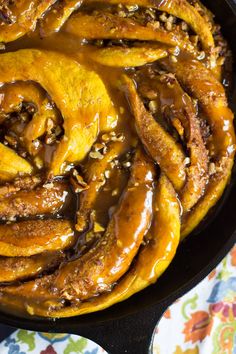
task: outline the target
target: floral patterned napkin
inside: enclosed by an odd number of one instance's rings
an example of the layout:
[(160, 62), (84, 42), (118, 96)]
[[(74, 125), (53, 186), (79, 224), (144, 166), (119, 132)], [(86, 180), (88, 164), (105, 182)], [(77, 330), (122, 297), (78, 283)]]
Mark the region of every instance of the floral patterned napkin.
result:
[[(168, 308), (163, 317), (156, 327), (153, 346), (153, 354), (236, 354), (236, 244), (224, 260), (200, 283), (193, 289)], [(84, 354), (97, 354), (106, 353), (103, 349), (93, 342), (82, 337), (66, 334), (53, 334), (39, 333), (22, 330), (18, 330), (0, 344), (0, 354), (69, 354), (73, 353)]]
[[(170, 306), (159, 323), (155, 331), (154, 344), (154, 354), (161, 354), (236, 354), (236, 244), (225, 258), (205, 279), (189, 292)], [(166, 340), (166, 338), (171, 338), (171, 340)]]

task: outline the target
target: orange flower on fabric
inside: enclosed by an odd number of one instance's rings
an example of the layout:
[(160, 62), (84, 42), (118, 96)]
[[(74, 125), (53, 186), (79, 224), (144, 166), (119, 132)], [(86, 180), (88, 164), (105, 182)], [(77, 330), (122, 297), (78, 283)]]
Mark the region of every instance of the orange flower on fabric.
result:
[(236, 266), (236, 244), (232, 249), (230, 253), (231, 257), (231, 264), (234, 266)]
[(214, 269), (208, 276), (209, 281), (210, 280), (215, 277), (216, 273), (216, 269)]
[(171, 318), (171, 314), (170, 309), (167, 309), (164, 314), (163, 316), (167, 319), (170, 319)]
[(185, 342), (189, 342), (190, 340), (193, 344), (194, 343), (198, 341), (202, 341), (207, 335), (210, 335), (213, 323), (208, 313), (204, 311), (198, 311), (192, 314), (191, 315), (191, 319), (185, 323), (185, 327), (183, 331), (183, 332), (185, 336)]

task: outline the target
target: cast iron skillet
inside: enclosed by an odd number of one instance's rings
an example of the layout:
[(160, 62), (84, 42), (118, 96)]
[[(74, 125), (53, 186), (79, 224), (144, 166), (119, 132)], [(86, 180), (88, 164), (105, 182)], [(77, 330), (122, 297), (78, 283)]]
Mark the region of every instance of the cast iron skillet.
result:
[[(218, 207), (207, 220), (209, 221), (181, 244), (174, 260), (168, 269), (156, 284), (139, 293), (122, 303), (116, 305), (104, 311), (88, 315), (80, 316), (75, 318), (52, 320), (28, 317), (20, 317), (0, 312), (0, 322), (9, 326), (47, 332), (57, 332), (78, 334), (94, 340), (111, 354), (145, 354), (149, 352), (154, 327), (168, 306), (198, 283), (218, 264), (231, 248), (236, 240), (236, 183), (232, 183), (225, 193)], [(236, 59), (236, 0), (206, 0), (202, 2), (215, 13), (217, 22), (222, 25), (224, 33), (230, 44)], [(236, 179), (236, 174), (234, 170), (232, 181)], [(236, 66), (233, 71), (236, 75)], [(236, 105), (236, 95), (234, 99)]]

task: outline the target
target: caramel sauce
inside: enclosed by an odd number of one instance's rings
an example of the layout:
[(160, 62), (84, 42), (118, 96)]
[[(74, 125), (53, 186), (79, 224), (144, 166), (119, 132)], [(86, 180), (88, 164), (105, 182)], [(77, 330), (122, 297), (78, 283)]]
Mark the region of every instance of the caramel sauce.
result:
[[(137, 138), (136, 138), (132, 116), (129, 107), (129, 105), (124, 94), (120, 89), (120, 78), (125, 69), (110, 68), (100, 65), (88, 59), (88, 53), (93, 50), (93, 46), (85, 44), (83, 39), (79, 40), (71, 35), (63, 33), (63, 30), (46, 37), (41, 37), (37, 30), (13, 42), (7, 43), (5, 52), (9, 52), (21, 49), (32, 48), (54, 51), (64, 53), (72, 59), (86, 66), (90, 69), (97, 72), (103, 80), (116, 109), (120, 116), (118, 123), (114, 131), (117, 134), (124, 134), (128, 145), (131, 148), (136, 145)], [(123, 169), (113, 173), (113, 177), (109, 179), (104, 191), (98, 199), (96, 203), (96, 209), (98, 213), (98, 218), (100, 223), (106, 226), (108, 221), (108, 209), (116, 204), (127, 181), (128, 175), (128, 170)], [(43, 161), (46, 167), (50, 164), (54, 152), (56, 148), (56, 144), (48, 145), (45, 144), (38, 155)], [(78, 197), (78, 202), (74, 202), (71, 207), (67, 202), (69, 210), (65, 211), (66, 208), (63, 208), (65, 214), (71, 216), (73, 221), (76, 207), (80, 201)], [(16, 133), (19, 133), (24, 130), (25, 124), (21, 122), (10, 129)], [(83, 166), (86, 165), (86, 158), (85, 161), (80, 163), (80, 168), (83, 169)], [(112, 191), (115, 191), (112, 197)]]

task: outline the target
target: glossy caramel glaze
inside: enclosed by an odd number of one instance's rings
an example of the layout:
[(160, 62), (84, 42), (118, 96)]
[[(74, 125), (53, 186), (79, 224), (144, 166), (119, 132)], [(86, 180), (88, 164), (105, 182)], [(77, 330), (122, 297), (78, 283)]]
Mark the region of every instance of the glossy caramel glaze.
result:
[(74, 233), (69, 222), (65, 220), (34, 220), (30, 221), (23, 221), (4, 225), (0, 225), (0, 255), (5, 256), (29, 256), (40, 253), (47, 250), (51, 251), (54, 250), (63, 249), (72, 245), (73, 241), (73, 235)]
[(126, 299), (157, 280), (172, 261), (181, 238), (186, 237), (204, 218), (220, 198), (230, 178), (235, 150), (233, 115), (229, 108), (224, 86), (225, 58), (232, 58), (229, 49), (210, 13), (199, 1), (175, 0), (102, 0), (66, 1), (22, 0), (18, 1), (0, 0), (0, 277), (0, 306), (2, 310), (49, 317), (68, 317), (101, 310)]
[(63, 206), (69, 193), (67, 184), (62, 182), (53, 182), (53, 183), (40, 186), (31, 191), (25, 190), (21, 190), (14, 193), (9, 193), (7, 197), (6, 194), (3, 199), (0, 200), (0, 218), (3, 220), (11, 220), (16, 217), (27, 217), (36, 215), (53, 214), (57, 213)]
[(0, 280), (3, 283), (7, 283), (19, 280), (27, 279), (42, 273), (44, 271), (48, 271), (58, 266), (65, 258), (65, 254), (59, 250), (54, 252), (45, 252), (29, 257), (0, 257), (0, 265), (1, 269)]

